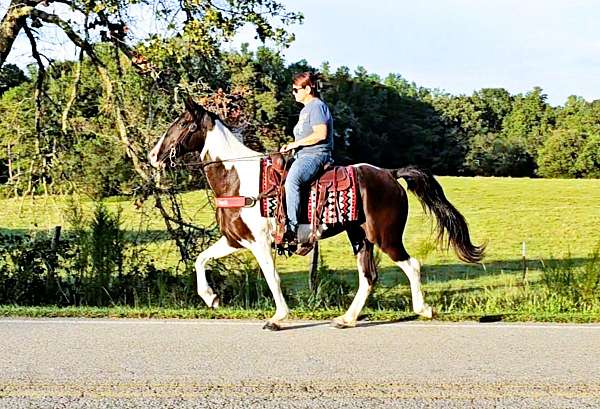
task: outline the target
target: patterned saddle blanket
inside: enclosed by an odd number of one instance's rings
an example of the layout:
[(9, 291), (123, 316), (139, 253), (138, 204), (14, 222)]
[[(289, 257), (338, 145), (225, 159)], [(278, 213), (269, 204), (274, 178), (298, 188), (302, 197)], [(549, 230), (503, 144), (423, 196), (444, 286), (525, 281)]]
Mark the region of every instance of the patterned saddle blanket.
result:
[[(315, 227), (324, 224), (330, 225), (358, 220), (359, 214), (357, 202), (358, 198), (356, 174), (356, 169), (351, 166), (344, 167), (340, 166), (335, 166), (328, 169), (316, 180), (312, 183), (310, 187), (301, 193), (301, 209), (299, 223), (304, 224), (310, 224)], [(279, 217), (278, 211), (286, 211), (280, 204), (280, 194), (269, 195), (269, 197), (263, 197), (263, 192), (283, 190), (284, 176), (285, 172), (273, 165), (273, 160), (270, 156), (261, 160), (260, 185), (261, 199), (260, 203), (262, 217)]]

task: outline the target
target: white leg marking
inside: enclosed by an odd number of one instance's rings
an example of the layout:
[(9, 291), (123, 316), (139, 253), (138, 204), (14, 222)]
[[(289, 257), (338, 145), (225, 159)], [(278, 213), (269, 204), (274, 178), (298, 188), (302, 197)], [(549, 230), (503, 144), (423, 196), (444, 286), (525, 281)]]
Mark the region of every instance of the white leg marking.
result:
[(218, 308), (218, 300), (217, 296), (210, 287), (207, 281), (205, 271), (206, 271), (205, 266), (210, 259), (215, 259), (223, 257), (233, 253), (239, 249), (231, 246), (228, 242), (226, 237), (222, 237), (211, 246), (202, 252), (197, 258), (195, 265), (197, 276), (197, 291), (200, 296), (209, 307)]
[(401, 261), (396, 263), (406, 274), (410, 282), (412, 296), (413, 310), (417, 314), (427, 318), (432, 318), (432, 309), (429, 305), (425, 304), (421, 288), (420, 267), (420, 263), (412, 257), (407, 260)]
[(272, 256), (270, 243), (266, 242), (255, 242), (248, 245), (260, 266), (274, 299), (276, 306), (276, 312), (269, 322), (276, 323), (286, 318), (289, 311), (281, 290), (279, 273), (276, 270)]
[(358, 317), (371, 291), (373, 286), (369, 284), (362, 267), (362, 257), (365, 257), (364, 250), (357, 255), (357, 265), (359, 280), (359, 287), (351, 305), (345, 314), (334, 319), (333, 323), (341, 327), (351, 327), (355, 326)]

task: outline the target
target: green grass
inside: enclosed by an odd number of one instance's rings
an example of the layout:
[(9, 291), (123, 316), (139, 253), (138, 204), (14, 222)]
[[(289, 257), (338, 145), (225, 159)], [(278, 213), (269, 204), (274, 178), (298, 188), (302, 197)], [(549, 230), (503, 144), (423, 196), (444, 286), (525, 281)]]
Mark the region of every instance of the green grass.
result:
[[(467, 219), (474, 243), (488, 242), (486, 263), (495, 271), (514, 267), (514, 262), (521, 260), (521, 242), (526, 241), (528, 258), (534, 260), (570, 257), (574, 259), (586, 258), (600, 240), (600, 180), (535, 179), (519, 178), (474, 178), (438, 177), (451, 202), (460, 210)], [(67, 227), (63, 211), (67, 206), (65, 198), (55, 197), (47, 200), (42, 197), (34, 199), (26, 198), (21, 209), (21, 199), (1, 200), (0, 230), (50, 229), (57, 223)], [(441, 271), (449, 273), (468, 273), (473, 270), (463, 267), (454, 254), (443, 251), (426, 251), (431, 240), (431, 222), (423, 213), (415, 197), (410, 195), (410, 210), (409, 221), (404, 236), (408, 251), (422, 260), (425, 265), (443, 267)], [(163, 222), (150, 199), (141, 210), (136, 210), (128, 199), (113, 198), (108, 200), (108, 207), (114, 210), (120, 207), (123, 212), (124, 228), (136, 233), (140, 225), (148, 229), (147, 236), (166, 238)], [(345, 235), (339, 235), (322, 242), (322, 253), (327, 264), (333, 269), (355, 270), (355, 261)], [(185, 215), (199, 224), (208, 225), (214, 222), (213, 210), (207, 203), (207, 195), (203, 190), (182, 194)], [(283, 272), (302, 271), (306, 269), (307, 258), (294, 257), (290, 259), (278, 258), (279, 269)], [(173, 244), (163, 241), (155, 247), (156, 254), (167, 264), (175, 262), (177, 255)], [(393, 267), (385, 255), (382, 259), (382, 268)], [(86, 211), (91, 214), (92, 203), (88, 201), (83, 203)]]
[[(140, 308), (124, 307), (109, 307), (105, 308), (93, 307), (36, 307), (0, 306), (0, 317), (59, 318), (100, 318), (117, 319), (121, 318), (168, 319), (253, 319), (264, 320), (273, 315), (274, 310), (242, 309), (222, 308), (215, 310), (205, 308), (189, 309)], [(538, 322), (556, 322), (595, 323), (600, 322), (600, 312), (590, 313), (581, 313), (509, 312), (493, 314), (452, 312), (437, 314), (435, 318), (438, 321), (521, 322), (529, 321)], [(366, 307), (359, 320), (380, 321), (402, 321), (425, 320), (411, 313), (388, 310), (373, 310)], [(321, 309), (317, 310), (295, 309), (290, 312), (289, 320), (329, 320), (343, 313), (342, 309)]]
[[(567, 260), (576, 267), (588, 263), (591, 254), (600, 243), (600, 180), (587, 180), (439, 177), (448, 198), (462, 213), (468, 221), (473, 241), (477, 244), (487, 242), (487, 256), (483, 265), (467, 265), (459, 261), (452, 252), (432, 249), (432, 223), (423, 213), (415, 197), (409, 194), (410, 216), (404, 236), (407, 250), (423, 263), (423, 288), (427, 299), (434, 300), (447, 294), (466, 294), (481, 298), (509, 297), (510, 292), (522, 283), (521, 242), (526, 241), (528, 264), (528, 281), (534, 284), (540, 279), (542, 267), (550, 259)], [(174, 266), (178, 259), (178, 251), (167, 237), (162, 219), (150, 199), (141, 210), (136, 210), (128, 199), (112, 198), (106, 202), (111, 211), (121, 207), (125, 230), (130, 238), (137, 237), (150, 252), (159, 266)], [(67, 198), (55, 197), (47, 199), (42, 198), (1, 200), (0, 232), (24, 232), (32, 229), (45, 230), (59, 224), (68, 229), (64, 213), (67, 206)], [(356, 263), (345, 234), (322, 241), (321, 250), (325, 264), (354, 286), (357, 282)], [(380, 289), (389, 297), (400, 297), (409, 295), (406, 277), (386, 256), (382, 254), (380, 268)], [(296, 256), (288, 259), (279, 256), (276, 261), (285, 288), (305, 289), (308, 259)], [(197, 191), (181, 195), (186, 217), (201, 225), (208, 225), (214, 222), (213, 210), (208, 203), (207, 192)], [(229, 312), (222, 310), (227, 316), (248, 318), (262, 316), (267, 312)], [(491, 309), (474, 315), (484, 316), (492, 311), (526, 319), (528, 312), (501, 311)], [(296, 312), (298, 318), (309, 318), (318, 312)], [(85, 212), (90, 215), (94, 203), (83, 202)], [(544, 312), (538, 311), (530, 315), (538, 320), (544, 320)], [(462, 313), (455, 311), (448, 316), (459, 317)], [(215, 314), (222, 314), (208, 311), (200, 314)], [(593, 317), (595, 313), (588, 312), (586, 316)], [(557, 312), (546, 316), (558, 317)], [(144, 232), (137, 236), (141, 226)], [(188, 314), (199, 314), (194, 310)]]

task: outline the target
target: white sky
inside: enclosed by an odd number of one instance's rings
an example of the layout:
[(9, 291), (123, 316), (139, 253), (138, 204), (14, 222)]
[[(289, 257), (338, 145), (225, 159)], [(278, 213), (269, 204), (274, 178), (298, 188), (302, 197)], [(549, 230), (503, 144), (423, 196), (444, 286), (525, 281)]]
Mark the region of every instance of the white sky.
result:
[[(504, 87), (514, 94), (529, 91), (535, 86), (542, 87), (553, 105), (563, 104), (569, 95), (579, 95), (589, 100), (600, 99), (600, 8), (598, 2), (581, 0), (425, 0), (419, 2), (383, 0), (283, 0), (288, 9), (302, 12), (305, 17), (304, 25), (293, 27), (297, 40), (285, 53), (288, 64), (303, 58), (316, 67), (326, 60), (335, 68), (345, 65), (353, 69), (360, 65), (382, 77), (390, 73), (397, 73), (420, 86), (442, 89), (454, 94), (471, 94), (473, 90), (485, 87)], [(22, 65), (28, 55), (28, 44), (24, 36), (9, 59)], [(53, 48), (69, 58), (75, 58), (74, 49), (60, 45), (61, 41), (57, 36)], [(141, 16), (141, 27), (132, 29), (138, 39), (156, 23), (144, 23)], [(0, 0), (0, 12), (4, 12), (8, 0)], [(244, 32), (239, 39), (247, 40), (253, 37)]]

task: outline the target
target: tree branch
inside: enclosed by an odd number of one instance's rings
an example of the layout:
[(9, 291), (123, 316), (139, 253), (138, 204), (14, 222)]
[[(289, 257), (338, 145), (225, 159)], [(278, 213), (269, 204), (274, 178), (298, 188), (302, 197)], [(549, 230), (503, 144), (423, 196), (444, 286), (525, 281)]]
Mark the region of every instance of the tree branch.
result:
[(0, 24), (0, 67), (2, 66), (11, 50), (14, 42), (16, 38), (26, 22), (26, 19), (31, 13), (34, 7), (19, 5), (11, 3)]
[(71, 41), (78, 47), (84, 50), (87, 55), (91, 58), (93, 63), (103, 67), (102, 63), (96, 55), (91, 44), (79, 36), (68, 23), (56, 15), (48, 13), (38, 9), (33, 9), (31, 12), (31, 16), (39, 18), (43, 21), (54, 24), (61, 28)]
[(72, 28), (69, 24), (56, 15), (47, 13), (38, 9), (34, 9), (31, 14), (46, 22), (54, 24), (60, 27), (74, 44), (83, 50), (90, 58), (99, 73), (104, 86), (105, 91), (112, 107), (115, 118), (118, 133), (125, 147), (127, 153), (133, 163), (134, 168), (140, 177), (145, 181), (149, 180), (148, 174), (142, 167), (139, 158), (135, 149), (127, 134), (127, 130), (118, 101), (114, 94), (113, 86), (106, 68), (97, 56), (91, 44), (87, 41), (81, 38)]
[(83, 64), (83, 50), (80, 51), (79, 61), (76, 68), (75, 77), (71, 89), (71, 94), (68, 100), (62, 113), (62, 131), (63, 135), (66, 135), (68, 130), (68, 118), (69, 112), (76, 98), (81, 75), (81, 68)]
[(41, 136), (41, 119), (42, 101), (42, 97), (44, 94), (44, 81), (46, 74), (45, 68), (41, 60), (40, 54), (38, 53), (36, 41), (29, 27), (25, 24), (23, 28), (30, 42), (32, 53), (38, 65), (38, 74), (36, 79), (35, 100), (36, 105), (35, 116), (35, 130), (38, 140)]

